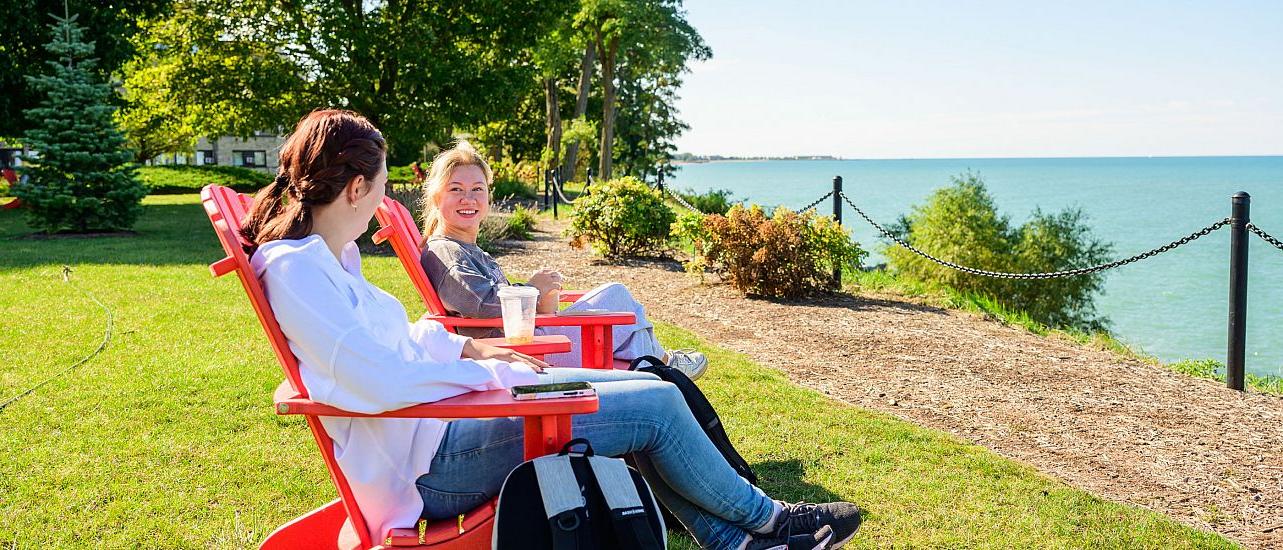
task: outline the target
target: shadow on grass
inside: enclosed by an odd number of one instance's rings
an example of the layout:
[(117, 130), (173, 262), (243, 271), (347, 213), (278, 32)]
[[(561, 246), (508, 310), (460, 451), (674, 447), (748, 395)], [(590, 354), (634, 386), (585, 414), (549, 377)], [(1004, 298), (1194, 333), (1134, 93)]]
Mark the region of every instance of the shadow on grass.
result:
[(134, 228), (136, 235), (78, 236), (31, 238), (33, 232), (26, 222), (26, 213), (22, 210), (0, 210), (0, 268), (18, 268), (55, 264), (126, 264), (149, 265), (207, 264), (222, 258), (221, 248), (206, 215), (193, 196), (190, 203), (174, 204), (145, 204), (143, 213)]
[(840, 496), (818, 485), (805, 481), (807, 466), (800, 460), (791, 459), (787, 460), (770, 460), (751, 464), (759, 479), (757, 484), (772, 498), (789, 502), (803, 501), (817, 503), (823, 503), (841, 500)]

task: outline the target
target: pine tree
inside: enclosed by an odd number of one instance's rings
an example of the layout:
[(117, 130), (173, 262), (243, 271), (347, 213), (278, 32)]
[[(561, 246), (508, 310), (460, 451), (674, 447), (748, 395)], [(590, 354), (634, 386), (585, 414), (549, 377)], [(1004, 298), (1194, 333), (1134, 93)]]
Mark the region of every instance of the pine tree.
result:
[(63, 18), (53, 15), (54, 38), (44, 47), (59, 58), (58, 62), (49, 61), (52, 74), (26, 77), (30, 86), (45, 97), (39, 106), (25, 112), (30, 121), (40, 121), (23, 136), (23, 143), (36, 153), (25, 159), (26, 181), (14, 186), (14, 192), (28, 207), (30, 226), (46, 232), (70, 231), (81, 232), (128, 230), (142, 212), (140, 202), (147, 190), (137, 179), (124, 138), (112, 119), (116, 108), (108, 100), (114, 92), (108, 84), (99, 81), (92, 71), (97, 60), (93, 58), (94, 44), (83, 40), (83, 28), (76, 24), (76, 16), (64, 14)]

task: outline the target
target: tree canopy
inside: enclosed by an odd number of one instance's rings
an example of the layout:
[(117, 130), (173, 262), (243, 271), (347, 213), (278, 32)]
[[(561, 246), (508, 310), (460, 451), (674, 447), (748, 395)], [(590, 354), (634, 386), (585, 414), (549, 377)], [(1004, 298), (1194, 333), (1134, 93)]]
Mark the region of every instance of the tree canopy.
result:
[[(39, 104), (41, 97), (28, 83), (24, 77), (50, 74), (47, 62), (58, 59), (43, 46), (55, 38), (48, 23), (51, 14), (64, 14), (64, 0), (11, 0), (5, 3), (4, 14), (5, 31), (0, 33), (0, 120), (6, 121), (0, 128), (0, 137), (16, 137), (39, 123), (28, 119), (25, 111)], [(96, 0), (92, 2), (72, 1), (65, 7), (78, 16), (77, 22), (83, 28), (83, 40), (92, 45), (92, 56), (99, 61), (93, 70), (98, 77), (105, 79), (116, 73), (123, 64), (136, 54), (135, 45), (130, 39), (139, 31), (139, 19), (160, 16), (172, 0)]]

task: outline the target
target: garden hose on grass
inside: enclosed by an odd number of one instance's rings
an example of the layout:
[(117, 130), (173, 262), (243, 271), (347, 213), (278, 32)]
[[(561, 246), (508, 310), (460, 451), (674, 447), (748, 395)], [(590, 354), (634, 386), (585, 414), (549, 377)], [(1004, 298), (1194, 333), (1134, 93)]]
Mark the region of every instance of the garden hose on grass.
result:
[(16, 401), (32, 393), (41, 387), (58, 378), (70, 372), (99, 354), (106, 346), (110, 340), (113, 329), (113, 313), (111, 309), (100, 301), (91, 293), (73, 284), (70, 278), (72, 271), (69, 266), (63, 265), (61, 275), (64, 283), (70, 284), (76, 289), (102, 308), (106, 314), (106, 324), (102, 341), (94, 351), (68, 367), (52, 375), (35, 385), (0, 403), (0, 412)]

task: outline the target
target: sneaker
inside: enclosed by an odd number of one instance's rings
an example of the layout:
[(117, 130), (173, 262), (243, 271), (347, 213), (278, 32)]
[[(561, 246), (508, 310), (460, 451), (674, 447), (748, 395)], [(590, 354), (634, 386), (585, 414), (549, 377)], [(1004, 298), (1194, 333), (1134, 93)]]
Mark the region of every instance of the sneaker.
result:
[(812, 532), (824, 526), (832, 527), (833, 541), (830, 548), (839, 548), (851, 540), (862, 522), (861, 512), (857, 505), (845, 502), (834, 502), (822, 504), (799, 503), (795, 504), (783, 503), (784, 517), (775, 527), (773, 535), (778, 536), (787, 534)]
[(708, 366), (708, 361), (705, 355), (701, 352), (690, 349), (683, 350), (673, 350), (668, 352), (669, 360), (669, 366), (680, 371), (693, 381), (699, 378), (706, 372)]
[(830, 548), (829, 544), (833, 536), (833, 532), (829, 526), (823, 526), (813, 533), (789, 536), (760, 535), (752, 534), (744, 550), (826, 550)]

